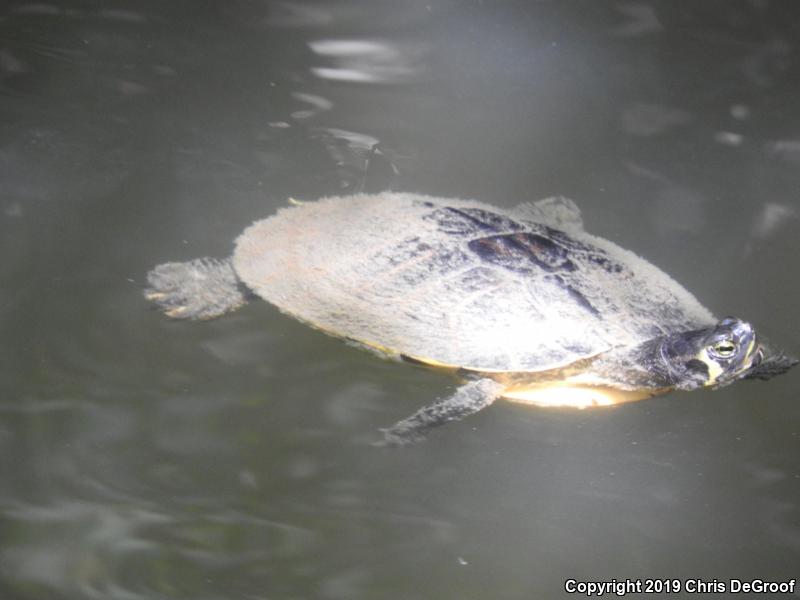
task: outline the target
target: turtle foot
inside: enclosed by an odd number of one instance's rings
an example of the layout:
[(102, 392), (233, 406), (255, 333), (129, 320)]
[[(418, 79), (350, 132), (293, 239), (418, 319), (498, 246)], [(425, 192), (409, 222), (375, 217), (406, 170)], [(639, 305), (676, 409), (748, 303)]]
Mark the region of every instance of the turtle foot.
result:
[(159, 265), (150, 271), (147, 276), (149, 287), (144, 291), (145, 298), (156, 303), (167, 316), (177, 319), (208, 320), (234, 310), (247, 302), (246, 294), (229, 260), (219, 260), (207, 258), (203, 258), (181, 263), (172, 262)]
[(397, 422), (393, 426), (380, 430), (383, 435), (383, 439), (375, 444), (381, 446), (402, 446), (414, 444), (424, 439), (430, 429), (443, 425), (449, 422), (460, 420), (489, 406), (500, 396), (504, 388), (501, 384), (487, 378), (483, 378), (466, 383), (458, 388), (452, 396), (435, 402), (420, 409), (407, 418)]

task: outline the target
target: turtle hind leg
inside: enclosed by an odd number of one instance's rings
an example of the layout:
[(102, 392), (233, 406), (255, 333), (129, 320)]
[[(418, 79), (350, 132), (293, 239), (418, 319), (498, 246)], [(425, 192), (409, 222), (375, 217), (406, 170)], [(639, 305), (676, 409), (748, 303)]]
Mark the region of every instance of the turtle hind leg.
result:
[(381, 429), (385, 439), (377, 445), (403, 445), (415, 443), (424, 439), (428, 430), (452, 421), (460, 420), (481, 410), (491, 405), (502, 393), (504, 386), (490, 379), (484, 378), (469, 382), (459, 387), (452, 396), (435, 402), (422, 408), (407, 418), (399, 421), (389, 428)]
[(220, 260), (208, 258), (201, 258), (181, 263), (171, 262), (158, 265), (147, 274), (148, 287), (144, 294), (147, 299), (155, 302), (167, 316), (177, 319), (206, 320), (215, 318), (240, 307), (248, 301), (248, 291), (236, 275), (230, 259)]

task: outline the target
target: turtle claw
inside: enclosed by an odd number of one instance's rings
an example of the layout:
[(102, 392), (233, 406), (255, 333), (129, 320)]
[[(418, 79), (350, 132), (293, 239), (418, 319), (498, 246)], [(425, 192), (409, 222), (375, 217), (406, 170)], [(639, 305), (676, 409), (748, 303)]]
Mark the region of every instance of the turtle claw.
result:
[(188, 310), (186, 306), (181, 306), (165, 311), (166, 315), (172, 318), (182, 318), (186, 312)]
[(382, 439), (375, 441), (372, 445), (376, 447), (398, 447), (414, 445), (426, 439), (426, 437), (420, 433), (412, 431), (407, 431), (401, 432), (395, 431), (391, 428), (380, 428), (379, 431), (382, 435)]

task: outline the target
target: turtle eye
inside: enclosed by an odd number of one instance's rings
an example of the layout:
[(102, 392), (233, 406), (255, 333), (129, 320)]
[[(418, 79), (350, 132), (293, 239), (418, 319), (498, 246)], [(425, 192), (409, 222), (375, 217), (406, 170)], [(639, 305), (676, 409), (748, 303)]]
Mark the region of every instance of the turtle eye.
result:
[(716, 358), (727, 359), (734, 355), (736, 351), (736, 345), (730, 340), (721, 340), (716, 342), (709, 348), (710, 354)]

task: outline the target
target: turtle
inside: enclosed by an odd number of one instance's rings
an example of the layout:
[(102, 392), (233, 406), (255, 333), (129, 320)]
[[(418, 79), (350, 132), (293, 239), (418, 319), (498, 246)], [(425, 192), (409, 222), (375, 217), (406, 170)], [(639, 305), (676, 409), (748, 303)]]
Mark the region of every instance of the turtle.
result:
[(262, 298), (289, 315), (327, 333), (392, 358), (452, 373), (461, 383), (450, 397), (438, 399), (382, 431), (384, 443), (403, 444), (423, 439), (431, 428), (478, 412), (500, 398), (535, 405), (584, 407), (615, 404), (644, 399), (674, 390), (717, 389), (744, 378), (766, 379), (786, 371), (799, 362), (770, 345), (747, 321), (734, 317), (716, 318), (690, 292), (650, 262), (608, 240), (585, 232), (581, 212), (571, 199), (557, 196), (504, 209), (479, 201), (405, 193), (385, 192), (323, 198), (308, 202), (293, 201), (269, 217), (252, 223), (237, 239), (232, 257), (225, 259), (204, 258), (160, 264), (148, 273), (145, 295), (173, 319), (206, 320), (228, 313), (254, 298)]

